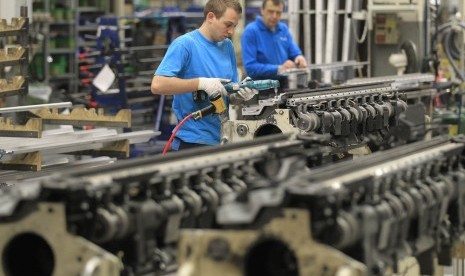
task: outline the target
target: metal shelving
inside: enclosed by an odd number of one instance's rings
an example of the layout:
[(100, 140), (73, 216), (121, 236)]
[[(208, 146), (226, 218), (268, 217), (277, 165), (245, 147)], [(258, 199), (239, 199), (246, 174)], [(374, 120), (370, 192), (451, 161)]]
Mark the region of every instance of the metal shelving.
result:
[[(52, 87), (52, 90), (57, 91), (63, 89), (71, 93), (77, 90), (76, 66), (75, 25), (75, 17), (76, 1), (72, 0), (37, 0), (33, 2), (33, 15), (35, 19), (33, 21), (33, 27), (35, 31), (43, 35), (43, 39), (40, 51), (36, 51), (33, 61), (36, 80)], [(40, 61), (35, 62), (35, 58)]]
[[(27, 15), (27, 7), (21, 7), (21, 13), (19, 18), (12, 18), (10, 23), (5, 19), (0, 19), (0, 37), (5, 37), (13, 42), (11, 44), (8, 48), (0, 49), (0, 96), (5, 96), (18, 95), (18, 105), (25, 105), (28, 92), (28, 56), (29, 42), (28, 38), (29, 22)], [(10, 66), (12, 67), (7, 75), (5, 68)]]

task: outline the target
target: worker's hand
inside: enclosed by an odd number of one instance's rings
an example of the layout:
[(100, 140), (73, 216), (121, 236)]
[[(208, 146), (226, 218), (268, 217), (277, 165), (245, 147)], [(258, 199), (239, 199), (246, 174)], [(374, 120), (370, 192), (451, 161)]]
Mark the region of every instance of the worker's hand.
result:
[(278, 67), (278, 73), (281, 73), (288, 69), (296, 68), (296, 64), (292, 61), (290, 60), (286, 60), (283, 64)]
[[(258, 90), (247, 87), (244, 87), (239, 89), (238, 94), (242, 97), (244, 101), (247, 101), (253, 98), (254, 95), (258, 94)], [(240, 83), (244, 83), (248, 81), (253, 80), (249, 77), (247, 77)]]
[(298, 69), (299, 68), (306, 68), (307, 66), (307, 62), (304, 56), (300, 55), (296, 57), (294, 61)]
[(226, 83), (231, 81), (230, 80), (217, 78), (199, 78), (198, 90), (202, 90), (206, 92), (210, 98), (215, 92), (219, 93), (223, 96), (227, 96), (227, 92), (222, 83)]

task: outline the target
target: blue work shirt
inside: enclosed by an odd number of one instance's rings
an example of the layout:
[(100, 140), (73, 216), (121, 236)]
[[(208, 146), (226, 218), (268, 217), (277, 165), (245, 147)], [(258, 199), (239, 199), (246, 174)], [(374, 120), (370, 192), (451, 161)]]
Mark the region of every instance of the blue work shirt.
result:
[(257, 17), (255, 21), (247, 25), (242, 35), (241, 39), (242, 55), (243, 65), (247, 75), (254, 79), (278, 79), (278, 67), (288, 59), (293, 61), (297, 56), (303, 54), (295, 43), (286, 25), (280, 21), (277, 25), (274, 32), (267, 28), (264, 24), (261, 17)]
[[(175, 39), (170, 45), (162, 61), (155, 72), (155, 75), (185, 79), (190, 79), (202, 77), (211, 77), (227, 79), (237, 83), (238, 79), (236, 59), (233, 45), (230, 39), (226, 39), (220, 42), (213, 42), (204, 37), (198, 29), (185, 34)], [(176, 137), (184, 141), (184, 142), (211, 145), (219, 144), (220, 138), (221, 123), (218, 114), (214, 114), (203, 117), (198, 121), (190, 119), (185, 122), (177, 132)], [(202, 109), (211, 103), (207, 100), (200, 102), (194, 102), (192, 92), (174, 95), (172, 107), (178, 122), (193, 112)], [(179, 146), (179, 141), (175, 139), (172, 145), (173, 149), (177, 150)], [(224, 99), (227, 106), (228, 100)]]

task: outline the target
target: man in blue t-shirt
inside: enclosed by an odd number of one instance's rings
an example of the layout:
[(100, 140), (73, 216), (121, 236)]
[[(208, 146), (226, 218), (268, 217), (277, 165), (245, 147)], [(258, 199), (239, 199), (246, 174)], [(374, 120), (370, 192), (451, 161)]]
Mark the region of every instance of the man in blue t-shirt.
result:
[[(216, 92), (221, 93), (226, 104), (228, 104), (227, 92), (224, 87), (222, 81), (226, 80), (238, 82), (238, 75), (234, 48), (230, 38), (238, 22), (242, 9), (240, 3), (236, 0), (209, 0), (204, 7), (204, 21), (200, 27), (175, 39), (170, 45), (161, 63), (154, 74), (151, 86), (152, 94), (174, 95), (172, 108), (179, 122), (190, 114), (209, 105), (209, 101), (206, 97), (202, 100), (194, 99), (193, 93), (197, 91), (205, 91), (209, 97)], [(199, 121), (188, 120), (180, 127), (172, 144), (172, 149), (177, 150), (194, 147), (201, 145), (215, 145), (220, 143), (221, 122), (218, 114), (202, 117)], [(246, 87), (238, 92), (245, 100), (250, 99), (257, 91)]]
[(280, 21), (284, 8), (284, 4), (283, 0), (264, 0), (262, 4), (261, 13), (262, 17), (258, 16), (255, 21), (247, 25), (241, 37), (242, 57), (243, 65), (247, 75), (253, 79), (276, 79), (281, 81), (281, 88), (287, 88), (287, 78), (279, 76), (279, 73), (287, 69), (296, 68), (303, 68), (307, 67), (307, 62), (301, 51), (294, 41), (286, 25)]

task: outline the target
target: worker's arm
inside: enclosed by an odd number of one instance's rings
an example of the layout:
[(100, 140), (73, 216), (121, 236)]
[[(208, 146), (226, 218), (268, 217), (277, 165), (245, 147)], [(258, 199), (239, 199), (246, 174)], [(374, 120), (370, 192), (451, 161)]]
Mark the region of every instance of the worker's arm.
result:
[(171, 95), (180, 94), (200, 90), (204, 90), (210, 97), (213, 93), (217, 92), (225, 96), (227, 95), (227, 92), (222, 84), (230, 81), (230, 80), (218, 78), (202, 78), (186, 79), (182, 79), (175, 77), (170, 77), (155, 75), (152, 80), (151, 88), (152, 94)]
[(175, 77), (170, 77), (155, 75), (152, 80), (151, 86), (151, 90), (153, 94), (167, 95), (173, 95), (178, 94), (195, 91), (199, 88), (199, 78), (191, 79), (182, 79)]

